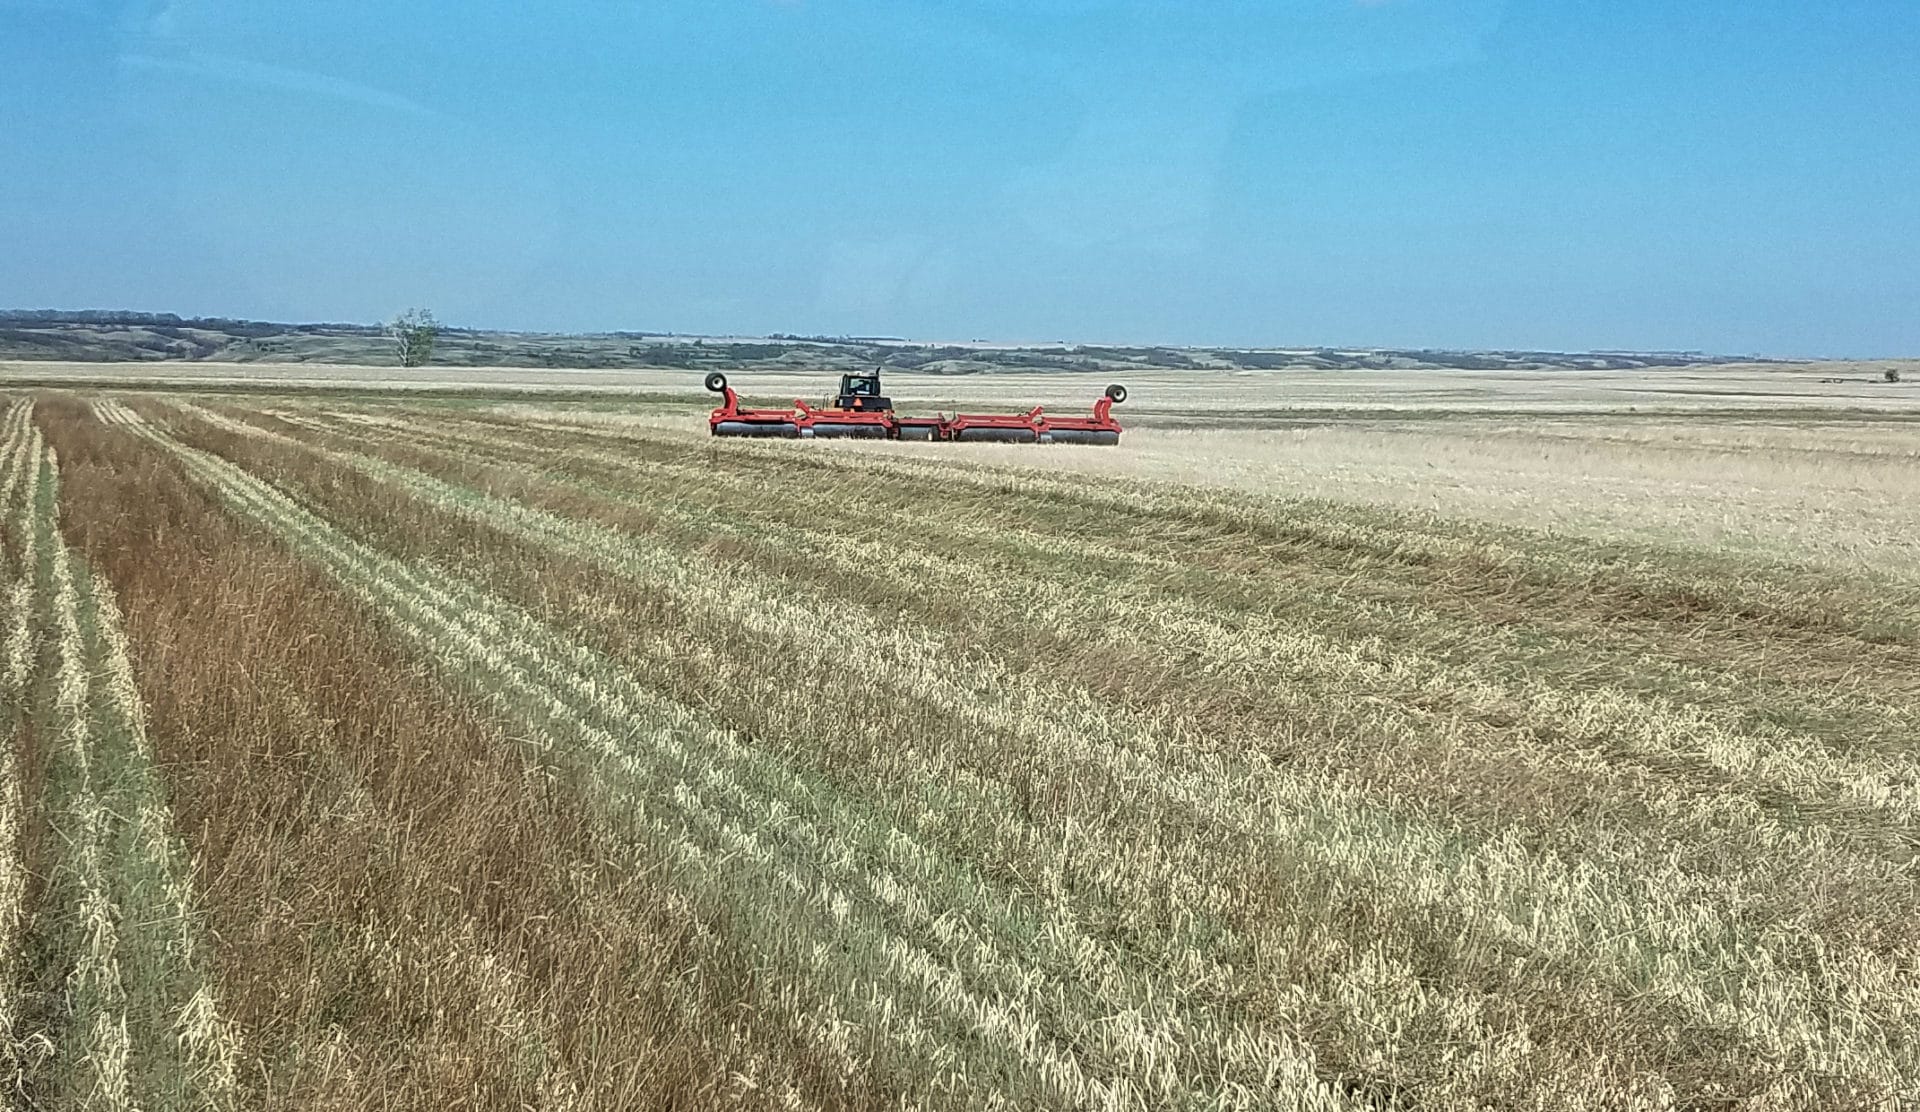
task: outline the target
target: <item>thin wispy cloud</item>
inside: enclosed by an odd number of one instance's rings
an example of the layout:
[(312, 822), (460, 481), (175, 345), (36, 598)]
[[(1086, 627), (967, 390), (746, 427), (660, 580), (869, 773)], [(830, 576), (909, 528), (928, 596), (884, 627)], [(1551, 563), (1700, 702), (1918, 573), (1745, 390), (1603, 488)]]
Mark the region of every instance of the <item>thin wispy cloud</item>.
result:
[(442, 119), (442, 114), (414, 100), (389, 91), (311, 71), (272, 65), (234, 58), (194, 53), (176, 57), (163, 57), (145, 54), (122, 54), (120, 62), (131, 69), (222, 83), (298, 93), (427, 120)]

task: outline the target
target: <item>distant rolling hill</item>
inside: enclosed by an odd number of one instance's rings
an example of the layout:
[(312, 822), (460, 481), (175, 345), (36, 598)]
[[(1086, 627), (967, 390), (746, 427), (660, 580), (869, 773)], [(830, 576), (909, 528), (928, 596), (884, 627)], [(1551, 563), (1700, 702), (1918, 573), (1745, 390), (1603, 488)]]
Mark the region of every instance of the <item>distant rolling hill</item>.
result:
[[(1693, 352), (1668, 353), (1410, 350), (1345, 348), (1194, 348), (1075, 345), (1017, 346), (924, 344), (895, 339), (781, 335), (754, 339), (685, 336), (644, 332), (556, 334), (443, 328), (433, 358), (434, 365), (607, 369), (653, 367), (727, 370), (885, 365), (941, 373), (1088, 371), (1147, 367), (1213, 369), (1624, 369), (1756, 361), (1751, 357), (1716, 357)], [(294, 324), (110, 310), (0, 310), (0, 360), (102, 362), (201, 361), (397, 365), (393, 344), (379, 326), (335, 323)]]

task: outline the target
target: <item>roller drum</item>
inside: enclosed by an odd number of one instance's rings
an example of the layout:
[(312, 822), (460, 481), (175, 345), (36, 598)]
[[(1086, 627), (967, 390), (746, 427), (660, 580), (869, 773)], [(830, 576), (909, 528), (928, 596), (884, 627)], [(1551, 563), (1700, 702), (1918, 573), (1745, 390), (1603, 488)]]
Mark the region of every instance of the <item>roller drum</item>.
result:
[(1037, 439), (1037, 433), (1033, 428), (1016, 427), (980, 426), (960, 429), (954, 436), (955, 441), (965, 442), (1034, 443)]
[(903, 425), (898, 428), (897, 433), (898, 439), (908, 441), (931, 441), (936, 439), (936, 428), (931, 425)]
[(1050, 432), (1053, 443), (1106, 446), (1115, 446), (1119, 443), (1120, 433), (1114, 430), (1088, 429), (1055, 429)]
[(732, 420), (719, 422), (711, 426), (713, 435), (732, 437), (757, 437), (796, 438), (800, 436), (800, 428), (791, 422), (753, 422)]
[(838, 424), (821, 422), (813, 425), (812, 430), (816, 438), (847, 438), (884, 439), (888, 435), (885, 425), (871, 424)]

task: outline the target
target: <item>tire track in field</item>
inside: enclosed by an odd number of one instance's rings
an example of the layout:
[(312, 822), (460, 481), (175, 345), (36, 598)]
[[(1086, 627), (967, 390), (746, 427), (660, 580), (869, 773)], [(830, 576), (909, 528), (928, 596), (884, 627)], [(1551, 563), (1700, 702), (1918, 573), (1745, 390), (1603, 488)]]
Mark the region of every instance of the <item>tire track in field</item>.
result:
[[(1641, 875), (1619, 876), (1590, 862), (1529, 853), (1510, 837), (1463, 849), (1448, 832), (1382, 816), (1377, 832), (1352, 819), (1371, 810), (1324, 784), (1304, 783), (1289, 798), (1248, 800), (1244, 770), (1236, 775), (1208, 774), (1184, 787), (1205, 815), (1210, 792), (1218, 822), (1247, 814), (1285, 849), (1320, 840), (1325, 861), (1442, 908), (1464, 907), (1494, 937), (1514, 941), (1549, 959), (1588, 962), (1620, 991), (1655, 991), (1711, 1023), (1737, 1030), (1775, 1054), (1809, 1058), (1821, 1067), (1898, 1086), (1914, 1066), (1898, 1041), (1868, 1039), (1865, 1046), (1835, 1045), (1829, 1026), (1871, 1031), (1881, 1020), (1912, 1021), (1920, 1014), (1913, 969), (1845, 946), (1804, 959), (1805, 940), (1791, 930), (1754, 935), (1725, 910), (1741, 906), (1741, 892), (1678, 867), (1672, 855), (1648, 854)], [(649, 551), (626, 535), (531, 510), (368, 456), (342, 461), (432, 501), (696, 599), (702, 573), (680, 569), (676, 588), (670, 552)], [(812, 611), (783, 604), (780, 595), (743, 580), (704, 592), (719, 619), (787, 637)], [(818, 650), (821, 659), (912, 659), (874, 629)], [(1139, 781), (1150, 791), (1155, 768), (1177, 767), (1184, 744), (1149, 746)], [(1049, 703), (1087, 709), (1069, 693), (1045, 691), (1014, 717), (1044, 722)], [(1136, 753), (1138, 729), (1112, 727), (1115, 752)], [(984, 671), (989, 690), (1019, 689), (1017, 676)], [(945, 706), (970, 705), (964, 683)], [(1089, 718), (1075, 717), (1074, 729), (1089, 731)]]
[[(633, 685), (616, 669), (510, 606), (447, 577), (385, 557), (315, 517), (281, 492), (218, 457), (181, 445), (117, 406), (101, 412), (175, 456), (244, 515), (274, 530), (391, 616), (402, 633), (479, 681), (499, 705), (550, 734), (569, 735), (623, 772), (642, 821), (709, 879), (732, 877), (833, 925), (827, 932), (860, 939), (883, 983), (842, 985), (865, 996), (880, 990), (892, 1037), (939, 1059), (985, 1068), (977, 1049), (953, 1039), (956, 1024), (1009, 1058), (1042, 1087), (1077, 1103), (1148, 1106), (1196, 1100), (1222, 1107), (1337, 1107), (1341, 1102), (1315, 1080), (1301, 1050), (1276, 1032), (1244, 1028), (1187, 1005), (1175, 981), (1130, 966), (1120, 952), (1016, 897), (991, 889), (962, 867), (814, 785), (732, 735)], [(847, 962), (815, 948), (800, 955), (829, 984)], [(648, 782), (671, 782), (665, 794), (642, 796)], [(945, 1014), (938, 1029), (925, 1026), (928, 1011)]]

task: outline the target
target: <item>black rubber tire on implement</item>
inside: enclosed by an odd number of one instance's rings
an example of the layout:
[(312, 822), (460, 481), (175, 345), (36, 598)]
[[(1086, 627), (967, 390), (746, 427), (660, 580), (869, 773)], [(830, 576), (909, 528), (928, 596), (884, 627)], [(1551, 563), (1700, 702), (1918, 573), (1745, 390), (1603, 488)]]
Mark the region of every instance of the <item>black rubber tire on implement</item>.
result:
[(1121, 384), (1112, 384), (1105, 389), (1105, 396), (1115, 403), (1123, 403), (1127, 398), (1127, 389)]
[(712, 372), (707, 375), (704, 381), (705, 389), (711, 392), (718, 393), (723, 393), (728, 383), (725, 375), (719, 372)]

